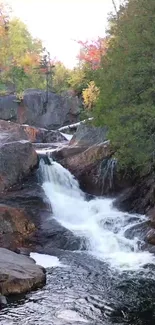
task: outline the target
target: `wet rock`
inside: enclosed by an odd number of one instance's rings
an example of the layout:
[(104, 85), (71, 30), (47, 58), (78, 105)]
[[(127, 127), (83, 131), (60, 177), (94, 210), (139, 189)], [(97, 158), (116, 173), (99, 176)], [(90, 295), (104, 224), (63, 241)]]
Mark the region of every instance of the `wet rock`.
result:
[(149, 210), (147, 215), (148, 215), (150, 222), (151, 227), (154, 229), (155, 229), (155, 207)]
[(126, 230), (124, 235), (125, 235), (126, 238), (133, 239), (135, 237), (140, 238), (140, 240), (145, 240), (146, 236), (148, 232), (149, 230), (150, 232), (150, 225), (149, 221), (143, 221), (145, 222), (141, 222), (131, 227)]
[[(115, 205), (118, 209), (135, 213), (135, 212), (141, 214), (149, 214), (149, 210), (151, 212), (155, 205), (155, 185), (154, 187), (155, 181), (154, 177), (151, 173), (150, 175), (145, 175), (137, 177), (134, 176), (133, 172), (132, 172), (130, 177), (124, 182), (124, 189), (121, 194), (117, 199), (115, 202)], [(152, 222), (153, 220), (153, 215), (152, 217)]]
[(35, 244), (36, 250), (42, 253), (47, 254), (52, 254), (53, 250), (54, 249), (58, 249), (72, 251), (79, 250), (85, 250), (86, 248), (86, 243), (84, 238), (80, 238), (76, 236), (69, 230), (64, 227), (60, 224), (51, 216), (51, 218), (45, 218), (43, 223), (40, 226), (40, 228), (33, 239)]
[(70, 92), (67, 92), (62, 95), (54, 94), (56, 93), (49, 92), (48, 98), (48, 102), (46, 102), (46, 91), (35, 89), (29, 89), (24, 92), (23, 101), (22, 99), (20, 103), (17, 99), (15, 95), (0, 96), (0, 119), (13, 121), (22, 124), (27, 124), (43, 128), (51, 129), (55, 129), (60, 127), (71, 123), (78, 122), (80, 118), (80, 110), (81, 104), (77, 96), (76, 96)]
[(91, 194), (101, 195), (103, 192), (102, 190), (106, 189), (106, 187), (108, 192), (108, 188), (105, 185), (103, 189), (104, 174), (104, 172), (102, 176), (102, 171), (101, 166), (104, 160), (105, 160), (109, 159), (112, 154), (109, 145), (106, 143), (100, 143), (102, 144), (93, 145), (83, 152), (73, 156), (71, 156), (62, 160), (61, 163), (65, 168), (69, 169), (69, 170), (79, 181), (82, 188), (82, 189)]
[(44, 271), (42, 267), (36, 265), (34, 261), (26, 256), (20, 255), (3, 248), (0, 248), (0, 280), (1, 278), (0, 285), (0, 294), (5, 295), (25, 293), (31, 291), (29, 290), (35, 289), (44, 285), (46, 281), (46, 276)]
[(83, 123), (82, 123), (78, 126), (77, 130), (74, 135), (70, 142), (71, 145), (86, 146), (88, 147), (93, 145), (102, 143), (107, 140), (107, 128), (105, 127), (95, 127), (91, 125)]
[(24, 209), (17, 208), (2, 204), (0, 204), (0, 246), (3, 247), (13, 250), (15, 248), (23, 245), (25, 240), (29, 238), (34, 232), (36, 229), (34, 224), (30, 219), (30, 218), (27, 214)]
[(151, 229), (151, 231), (150, 229), (146, 235), (146, 242), (147, 242), (152, 245), (155, 245), (155, 229)]
[(52, 153), (52, 158), (56, 160), (56, 161), (60, 161), (60, 163), (62, 159), (66, 159), (67, 158), (72, 157), (83, 152), (88, 149), (88, 147), (80, 146), (64, 146), (66, 147), (59, 148)]
[[(42, 226), (46, 221), (46, 219), (49, 219), (52, 214), (51, 206), (42, 188), (38, 183), (39, 179), (38, 177), (38, 173), (34, 171), (25, 181), (18, 184), (10, 191), (5, 192), (1, 193), (0, 198), (0, 205), (9, 207), (9, 211), (17, 211), (20, 220), (18, 226), (18, 217), (14, 221), (14, 216), (17, 216), (13, 212), (9, 220), (11, 229), (13, 223), (13, 228), (14, 232), (7, 234), (0, 234), (1, 242), (1, 246), (9, 248), (14, 250), (18, 253), (23, 252), (27, 247), (26, 254), (31, 252), (31, 251), (35, 250), (36, 245), (42, 244), (40, 234), (42, 230)], [(17, 238), (16, 223), (19, 231)], [(24, 233), (25, 225), (28, 225)], [(46, 239), (46, 232), (43, 233)], [(30, 227), (30, 231), (26, 230)], [(8, 242), (6, 241), (8, 237)]]
[(37, 166), (38, 160), (37, 155), (31, 143), (27, 141), (23, 140), (22, 141), (14, 142), (7, 143), (0, 146), (0, 192), (7, 190), (12, 186), (23, 179), (23, 178), (27, 176), (33, 168)]

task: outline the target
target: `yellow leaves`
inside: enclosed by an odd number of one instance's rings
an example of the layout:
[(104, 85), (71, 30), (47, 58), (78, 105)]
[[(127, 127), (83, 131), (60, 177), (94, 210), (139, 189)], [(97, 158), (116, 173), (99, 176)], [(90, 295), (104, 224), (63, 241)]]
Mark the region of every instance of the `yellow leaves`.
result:
[(21, 59), (20, 57), (20, 62), (21, 66), (22, 66), (27, 69), (31, 67), (36, 65), (39, 61), (39, 57), (38, 56), (33, 54), (28, 53), (26, 54)]
[(87, 85), (89, 86), (85, 89), (84, 89), (82, 93), (84, 101), (84, 105), (86, 109), (91, 110), (94, 106), (97, 101), (98, 97), (100, 93), (100, 91), (98, 87), (96, 86), (94, 81), (92, 81)]

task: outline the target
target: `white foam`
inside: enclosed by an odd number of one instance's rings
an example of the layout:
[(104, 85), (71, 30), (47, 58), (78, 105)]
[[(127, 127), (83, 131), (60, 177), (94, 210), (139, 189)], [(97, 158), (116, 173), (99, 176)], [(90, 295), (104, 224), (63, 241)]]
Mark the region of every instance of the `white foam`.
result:
[(59, 319), (63, 319), (69, 322), (73, 322), (72, 321), (88, 323), (88, 320), (85, 319), (78, 314), (79, 313), (73, 310), (62, 310), (64, 311), (60, 311), (57, 315), (57, 316)]
[(63, 266), (60, 262), (58, 258), (57, 257), (43, 254), (34, 253), (30, 253), (30, 257), (34, 259), (37, 265), (39, 265), (45, 268), (54, 267), (59, 267)]
[(65, 138), (69, 141), (72, 139), (73, 135), (60, 132)]
[(135, 237), (132, 239), (126, 238), (124, 234), (129, 225), (129, 221), (133, 226), (145, 221), (145, 216), (131, 215), (117, 210), (113, 208), (113, 201), (110, 199), (97, 198), (90, 201), (89, 202), (85, 200), (85, 196), (79, 188), (79, 184), (71, 174), (71, 173), (56, 162), (52, 162), (52, 166), (46, 165), (42, 161), (41, 165), (44, 181), (43, 188), (51, 203), (54, 217), (65, 227), (69, 229), (77, 235), (86, 238), (88, 252), (100, 259), (106, 261), (111, 264), (112, 267), (120, 268), (122, 270), (130, 269), (135, 270), (141, 269), (146, 264), (151, 263), (155, 263), (155, 257), (148, 252), (141, 252), (138, 245), (139, 239)]

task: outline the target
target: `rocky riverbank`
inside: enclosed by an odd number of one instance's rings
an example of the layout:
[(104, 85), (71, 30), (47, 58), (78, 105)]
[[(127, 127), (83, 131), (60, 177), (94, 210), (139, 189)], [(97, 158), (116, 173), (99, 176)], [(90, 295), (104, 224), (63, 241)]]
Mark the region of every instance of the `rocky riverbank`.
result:
[[(75, 177), (79, 180), (81, 188), (89, 194), (94, 195), (98, 195), (117, 196), (116, 204), (122, 209), (134, 212), (149, 213), (148, 222), (140, 228), (138, 227), (130, 235), (134, 237), (136, 233), (141, 233), (145, 243), (144, 248), (152, 250), (155, 243), (154, 208), (154, 181), (149, 174), (140, 180), (129, 178), (117, 172), (117, 164), (114, 153), (107, 138), (106, 129), (92, 127), (91, 125), (83, 124), (79, 126), (70, 143), (67, 142), (66, 138), (60, 131), (54, 130), (54, 131), (16, 123), (0, 120), (0, 153), (1, 157), (0, 164), (0, 247), (14, 251), (12, 252), (4, 250), (4, 256), (9, 273), (6, 278), (10, 280), (13, 267), (18, 274), (18, 267), (7, 264), (7, 256), (14, 256), (19, 263), (24, 263), (24, 272), (26, 272), (27, 265), (29, 258), (24, 261), (22, 254), (16, 255), (11, 255), (18, 251), (22, 253), (26, 247), (28, 253), (32, 251), (48, 254), (52, 254), (58, 250), (69, 250), (86, 249), (85, 241), (78, 238), (72, 232), (61, 225), (55, 220), (49, 218), (52, 213), (52, 207), (41, 186), (38, 170), (39, 158), (36, 152), (36, 148), (42, 146), (49, 146), (56, 149), (52, 153), (52, 158), (73, 173)], [(19, 292), (25, 292), (37, 287), (45, 283), (45, 273), (33, 263), (33, 267), (34, 281), (30, 282), (26, 280), (20, 287)], [(19, 291), (7, 279), (8, 283), (7, 295)], [(6, 294), (4, 289), (6, 277), (3, 282), (4, 288), (0, 287), (0, 295)], [(18, 275), (15, 281), (17, 288), (21, 283)], [(3, 278), (3, 270), (0, 269), (0, 273)], [(63, 145), (58, 147), (58, 143)]]

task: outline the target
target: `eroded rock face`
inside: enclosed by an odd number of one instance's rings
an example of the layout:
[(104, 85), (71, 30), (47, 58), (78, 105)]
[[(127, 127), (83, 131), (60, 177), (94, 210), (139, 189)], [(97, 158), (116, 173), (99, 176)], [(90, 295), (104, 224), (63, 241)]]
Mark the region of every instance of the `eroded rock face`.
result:
[(16, 208), (8, 205), (2, 204), (0, 204), (0, 247), (2, 247), (10, 249), (16, 249), (17, 247), (21, 247), (25, 245), (25, 240), (29, 238), (35, 232), (36, 228), (34, 224), (30, 219), (30, 215), (23, 209), (21, 209), (17, 207)]
[(0, 97), (0, 119), (8, 120), (22, 124), (27, 124), (39, 127), (50, 129), (56, 129), (60, 127), (71, 123), (78, 122), (80, 118), (80, 104), (79, 100), (77, 96), (73, 96), (70, 92), (65, 93), (61, 96), (57, 94), (50, 92), (48, 98), (48, 103), (46, 103), (46, 92), (41, 90), (29, 89), (25, 91), (23, 99), (21, 103), (17, 102), (17, 96), (11, 95)]
[(86, 150), (81, 153), (62, 159), (61, 164), (71, 172), (79, 181), (82, 188), (83, 189), (89, 193), (93, 194), (97, 194), (101, 195), (102, 194), (101, 190), (102, 182), (100, 185), (100, 181), (102, 176), (100, 173), (101, 162), (105, 160), (105, 159), (109, 159), (111, 155), (112, 154), (109, 146), (105, 143), (101, 143), (101, 144), (91, 146)]
[(46, 280), (45, 270), (41, 267), (36, 265), (34, 261), (28, 257), (23, 255), (17, 254), (4, 248), (0, 248), (0, 280), (1, 278), (0, 285), (0, 294), (5, 295), (25, 293), (42, 286), (45, 284)]
[(70, 142), (70, 145), (86, 146), (88, 147), (93, 145), (102, 143), (107, 140), (107, 128), (105, 127), (95, 127), (91, 125), (83, 123), (82, 123), (78, 126), (77, 130), (74, 135)]
[(27, 141), (23, 140), (16, 142), (11, 142), (3, 144), (0, 147), (0, 192), (7, 190), (12, 186), (22, 179), (28, 175), (33, 168), (37, 165), (38, 159), (37, 155), (31, 143)]
[(46, 130), (48, 129), (38, 128), (28, 125), (21, 125), (13, 122), (9, 122), (4, 120), (0, 120), (0, 143), (6, 143), (14, 141), (25, 140), (27, 140), (33, 143), (47, 143), (62, 142), (66, 141), (66, 139), (58, 130), (52, 131)]
[[(124, 190), (120, 196), (117, 199), (115, 203), (116, 207), (122, 210), (129, 211), (134, 213), (147, 214), (154, 208), (155, 204), (155, 187), (154, 189), (155, 180), (153, 175), (148, 175), (141, 177), (137, 177), (135, 178), (133, 172), (129, 180), (131, 180), (130, 185), (128, 184), (127, 183), (125, 187), (124, 185)], [(151, 219), (154, 216), (152, 215)]]

